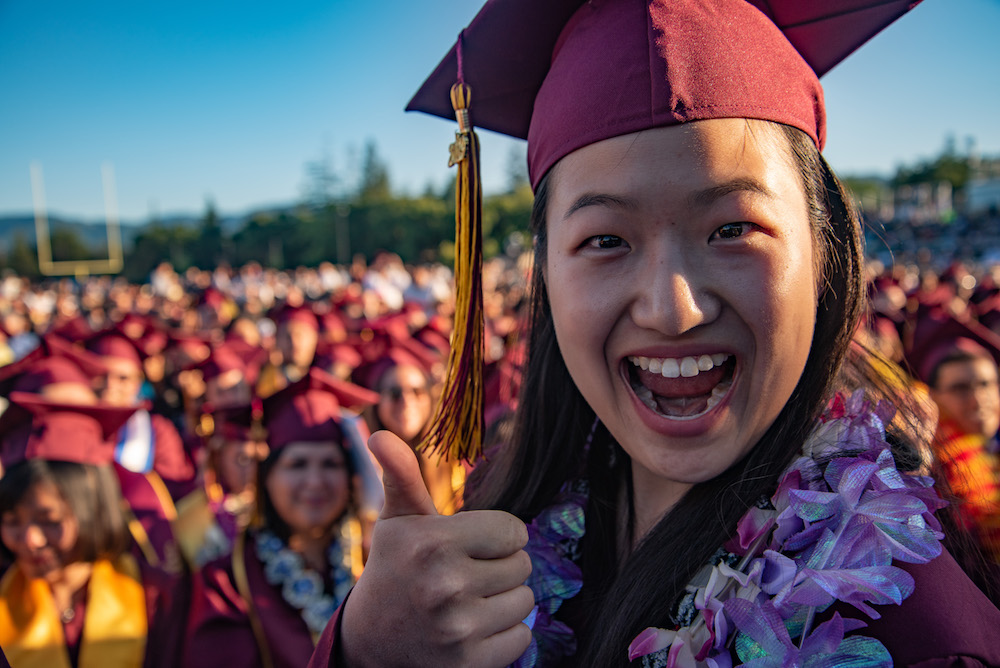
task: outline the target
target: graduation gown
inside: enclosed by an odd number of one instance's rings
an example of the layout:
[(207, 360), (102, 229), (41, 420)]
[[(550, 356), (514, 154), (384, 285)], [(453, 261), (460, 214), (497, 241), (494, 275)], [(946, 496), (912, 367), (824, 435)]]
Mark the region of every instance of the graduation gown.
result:
[[(203, 567), (195, 579), (183, 665), (189, 668), (214, 668), (221, 665), (233, 668), (303, 668), (314, 651), (313, 636), (298, 611), (284, 600), (280, 590), (267, 581), (263, 565), (257, 557), (252, 538), (238, 541), (231, 556), (216, 560)], [(239, 583), (241, 565), (245, 568), (245, 582), (251, 601), (243, 597)], [(269, 654), (270, 663), (264, 661), (263, 653)]]
[[(950, 553), (946, 551), (929, 563), (918, 565), (895, 563), (915, 577), (915, 592), (900, 605), (874, 606), (882, 615), (880, 620), (872, 620), (851, 606), (839, 603), (828, 610), (827, 618), (835, 611), (846, 617), (860, 619), (868, 625), (854, 634), (877, 638), (888, 650), (895, 666), (912, 666), (922, 668), (954, 668), (988, 666), (1000, 666), (1000, 612), (965, 574)], [(341, 619), (342, 605), (326, 627), (308, 664), (308, 668), (347, 668), (341, 656)], [(576, 665), (571, 657), (561, 665)], [(628, 647), (622, 646), (623, 656)]]

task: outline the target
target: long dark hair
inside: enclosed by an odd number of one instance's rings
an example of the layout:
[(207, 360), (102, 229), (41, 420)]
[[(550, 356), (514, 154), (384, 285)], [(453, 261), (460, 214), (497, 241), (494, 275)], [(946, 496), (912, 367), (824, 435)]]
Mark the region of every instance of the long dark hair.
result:
[(630, 500), (630, 494), (622, 494), (622, 486), (631, 484), (627, 459), (603, 426), (596, 429), (584, 472), (583, 446), (595, 415), (577, 389), (559, 352), (542, 271), (546, 248), (547, 176), (538, 187), (532, 218), (537, 260), (533, 271), (528, 360), (511, 445), (494, 453), (490, 462), (475, 469), (467, 485), (466, 508), (500, 508), (527, 520), (547, 505), (566, 479), (582, 475), (590, 480), (590, 496), (581, 564), (584, 574), (584, 590), (570, 602), (580, 645), (577, 654), (578, 665), (602, 666), (627, 665), (625, 648), (637, 634), (649, 625), (672, 626), (670, 616), (685, 585), (731, 535), (738, 520), (755, 501), (772, 493), (779, 477), (806, 438), (834, 388), (864, 304), (862, 239), (859, 219), (837, 179), (808, 136), (787, 126), (780, 126), (805, 190), (820, 279), (815, 329), (808, 359), (798, 384), (776, 420), (746, 456), (716, 478), (693, 486), (644, 538), (623, 564), (618, 564), (619, 498)]

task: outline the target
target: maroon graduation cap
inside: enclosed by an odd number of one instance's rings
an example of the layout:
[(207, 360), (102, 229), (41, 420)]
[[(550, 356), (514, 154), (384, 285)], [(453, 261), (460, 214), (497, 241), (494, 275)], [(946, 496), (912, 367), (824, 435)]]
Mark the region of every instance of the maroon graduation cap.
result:
[(597, 141), (649, 128), (707, 118), (740, 117), (775, 121), (803, 129), (822, 148), (825, 132), (823, 96), (817, 79), (916, 4), (917, 0), (595, 0), (489, 0), (406, 107), (451, 119), (455, 117), (450, 96), (451, 86), (461, 79), (471, 88), (470, 112), (474, 126), (529, 140), (529, 172), (533, 188), (556, 161), (576, 149)]
[(75, 405), (52, 402), (32, 393), (13, 392), (10, 397), (12, 406), (16, 406), (29, 415), (30, 429), (18, 432), (15, 438), (5, 438), (3, 442), (3, 465), (6, 469), (20, 461), (28, 459), (41, 459), (65, 461), (96, 465), (109, 464), (114, 461), (115, 438), (119, 429), (135, 411), (137, 407), (120, 407), (103, 404), (93, 405)]
[(935, 371), (945, 358), (956, 352), (963, 352), (973, 356), (991, 359), (1000, 365), (1000, 336), (981, 324), (973, 320), (960, 320), (941, 309), (929, 309), (920, 314), (914, 325), (910, 346), (905, 354), (906, 360), (918, 378), (925, 382), (929, 382)]
[(46, 385), (54, 383), (75, 382), (90, 386), (93, 378), (99, 377), (107, 373), (107, 368), (99, 357), (80, 347), (74, 345), (54, 334), (46, 334), (41, 340), (39, 345), (20, 360), (0, 368), (0, 396), (7, 396), (14, 391), (38, 392)]
[(358, 408), (375, 404), (379, 398), (377, 394), (351, 383), (341, 380), (313, 366), (303, 378), (264, 400), (263, 411), (264, 425), (268, 432), (268, 445), (274, 451), (294, 442), (308, 442), (341, 441), (341, 408)]

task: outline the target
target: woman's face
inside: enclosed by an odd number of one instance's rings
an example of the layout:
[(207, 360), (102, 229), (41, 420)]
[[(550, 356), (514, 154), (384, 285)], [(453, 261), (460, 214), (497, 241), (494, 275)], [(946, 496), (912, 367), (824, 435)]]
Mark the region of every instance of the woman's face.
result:
[(106, 356), (103, 360), (108, 369), (105, 385), (101, 394), (101, 399), (115, 406), (132, 406), (137, 403), (143, 380), (142, 369), (140, 365), (130, 360), (116, 357)]
[(337, 443), (309, 443), (301, 442), (288, 444), (282, 450), (266, 478), (265, 487), (275, 511), (290, 528), (293, 535), (312, 535), (327, 529), (346, 511), (350, 496), (350, 477), (344, 451)]
[(32, 486), (17, 506), (4, 513), (0, 521), (0, 537), (5, 545), (15, 556), (17, 564), (28, 578), (45, 578), (55, 576), (66, 566), (74, 562), (74, 553), (79, 533), (79, 527), (75, 515), (55, 486), (47, 481)]
[(398, 365), (385, 372), (379, 384), (380, 398), (376, 408), (379, 421), (384, 428), (394, 433), (403, 440), (409, 442), (416, 438), (424, 429), (431, 417), (432, 402), (425, 375), (421, 370), (409, 365)]
[(666, 510), (693, 484), (714, 478), (744, 456), (775, 419), (799, 380), (810, 349), (817, 304), (813, 241), (801, 179), (782, 135), (767, 124), (721, 118), (652, 130), (594, 143), (563, 158), (549, 178), (545, 277), (558, 343), (570, 373), (584, 397), (631, 458), (637, 501), (641, 494), (659, 513)]

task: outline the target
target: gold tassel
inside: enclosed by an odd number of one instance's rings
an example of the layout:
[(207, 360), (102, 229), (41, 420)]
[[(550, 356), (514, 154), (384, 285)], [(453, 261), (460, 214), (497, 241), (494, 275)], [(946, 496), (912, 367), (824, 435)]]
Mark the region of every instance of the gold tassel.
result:
[(449, 460), (462, 459), (474, 462), (481, 454), (484, 417), (483, 368), (484, 328), (482, 282), (482, 196), (479, 166), (479, 144), (469, 119), (470, 88), (460, 81), (451, 88), (451, 98), (459, 126), (455, 143), (450, 146), (449, 167), (457, 164), (455, 266), (456, 304), (451, 346), (445, 380), (430, 431), (418, 448), (442, 454)]

